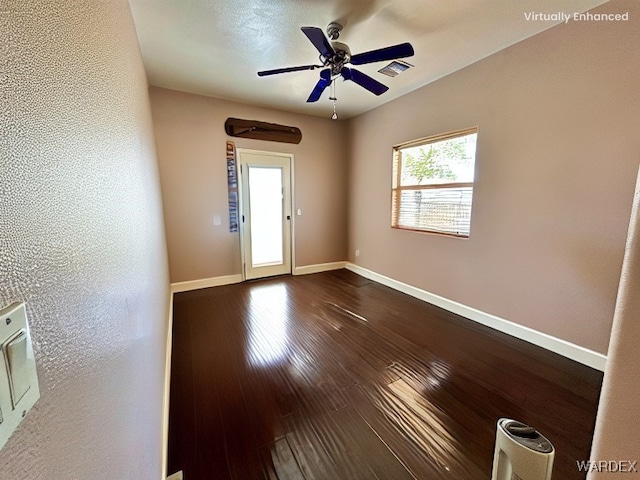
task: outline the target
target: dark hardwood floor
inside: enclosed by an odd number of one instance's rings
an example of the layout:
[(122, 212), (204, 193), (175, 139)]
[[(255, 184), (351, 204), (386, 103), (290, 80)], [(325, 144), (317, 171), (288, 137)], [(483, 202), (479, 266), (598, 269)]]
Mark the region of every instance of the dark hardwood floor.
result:
[(175, 294), (169, 437), (169, 474), (183, 469), (185, 480), (230, 479), (315, 479), (319, 480), (490, 479), (497, 418), (508, 417), (533, 425), (552, 441), (556, 449), (554, 480), (584, 479), (586, 474), (578, 472), (575, 461), (588, 459), (602, 377), (601, 373), (375, 283), (346, 270), (302, 276), (283, 277)]

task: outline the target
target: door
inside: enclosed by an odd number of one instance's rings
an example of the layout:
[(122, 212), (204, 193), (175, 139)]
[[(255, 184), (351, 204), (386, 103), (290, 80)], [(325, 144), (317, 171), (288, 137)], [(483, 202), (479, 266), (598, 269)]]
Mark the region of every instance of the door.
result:
[(292, 258), (291, 235), (291, 155), (238, 149), (241, 181), (241, 239), (245, 279), (251, 279), (291, 273)]

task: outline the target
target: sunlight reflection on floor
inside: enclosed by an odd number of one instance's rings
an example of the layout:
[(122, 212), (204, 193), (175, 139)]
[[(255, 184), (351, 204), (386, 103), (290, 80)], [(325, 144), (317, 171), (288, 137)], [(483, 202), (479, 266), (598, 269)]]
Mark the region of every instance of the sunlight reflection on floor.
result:
[(262, 286), (251, 290), (249, 301), (249, 338), (248, 363), (253, 366), (258, 367), (270, 366), (283, 360), (288, 356), (288, 297), (287, 286), (282, 284)]

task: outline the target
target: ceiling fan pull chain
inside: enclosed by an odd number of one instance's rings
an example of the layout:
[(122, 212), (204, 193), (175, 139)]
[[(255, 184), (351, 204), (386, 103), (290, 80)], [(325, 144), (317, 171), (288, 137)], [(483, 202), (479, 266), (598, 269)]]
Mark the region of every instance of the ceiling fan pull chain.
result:
[(336, 101), (337, 99), (335, 95), (335, 88), (336, 88), (335, 84), (336, 84), (335, 80), (333, 80), (331, 85), (332, 89), (332, 95), (329, 99), (333, 101), (333, 114), (331, 118), (333, 120), (337, 120), (338, 116), (336, 110)]

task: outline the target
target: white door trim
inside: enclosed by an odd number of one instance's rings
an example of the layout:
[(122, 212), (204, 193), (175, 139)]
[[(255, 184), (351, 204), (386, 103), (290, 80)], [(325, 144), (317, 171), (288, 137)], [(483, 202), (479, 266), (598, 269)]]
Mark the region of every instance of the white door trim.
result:
[(244, 229), (245, 204), (244, 177), (247, 173), (243, 167), (243, 154), (261, 155), (288, 159), (289, 163), (289, 195), (288, 202), (285, 203), (285, 213), (291, 218), (288, 222), (289, 244), (289, 252), (284, 252), (290, 258), (290, 268), (288, 273), (293, 273), (295, 266), (295, 243), (293, 206), (294, 202), (294, 155), (290, 153), (267, 151), (239, 148), (237, 149), (238, 171), (238, 203), (240, 230), (240, 243), (242, 270), (242, 279), (247, 281), (247, 276), (245, 246), (246, 241)]

